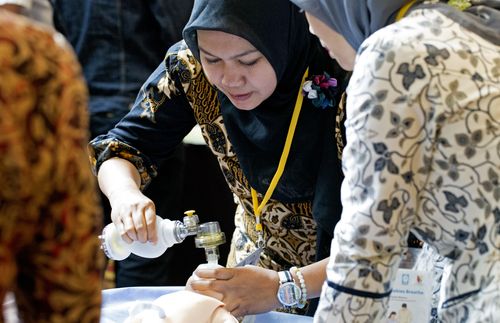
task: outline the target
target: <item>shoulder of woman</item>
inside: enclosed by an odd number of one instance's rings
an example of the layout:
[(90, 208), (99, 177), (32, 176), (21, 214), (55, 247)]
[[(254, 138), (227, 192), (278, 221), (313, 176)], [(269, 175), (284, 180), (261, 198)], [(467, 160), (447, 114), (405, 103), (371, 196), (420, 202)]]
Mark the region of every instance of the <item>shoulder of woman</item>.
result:
[(182, 40), (173, 45), (168, 51), (165, 58), (165, 68), (166, 74), (164, 78), (168, 78), (171, 84), (181, 82), (177, 84), (181, 86), (186, 94), (192, 82), (203, 74), (201, 64), (196, 59), (184, 41)]
[(40, 24), (20, 15), (11, 13), (5, 10), (0, 10), (0, 33), (3, 47), (17, 48), (11, 51), (4, 50), (3, 55), (16, 55), (15, 62), (19, 63), (25, 59), (30, 58), (42, 59), (48, 62), (54, 60), (55, 55), (59, 58), (61, 56), (68, 57), (72, 64), (78, 65), (76, 58), (70, 45), (63, 35), (53, 29)]
[(357, 52), (356, 65), (358, 73), (360, 69), (369, 70), (381, 77), (380, 73), (384, 74), (390, 71), (394, 65), (399, 66), (402, 64), (414, 66), (419, 64), (424, 65), (429, 64), (423, 59), (429, 55), (429, 44), (433, 44), (432, 47), (441, 48), (444, 42), (439, 35), (435, 35), (437, 27), (429, 23), (424, 25), (419, 17), (411, 17), (392, 24), (379, 30), (366, 39), (361, 45)]
[[(358, 92), (365, 92), (368, 86), (372, 91), (376, 89), (382, 91), (381, 95), (390, 89), (395, 92), (409, 94), (410, 88), (412, 93), (418, 93), (428, 85), (428, 78), (432, 74), (428, 71), (434, 67), (432, 57), (437, 63), (443, 60), (448, 56), (440, 52), (444, 43), (439, 36), (430, 36), (432, 25), (420, 25), (421, 20), (416, 20), (412, 17), (401, 20), (377, 31), (364, 41), (358, 50), (353, 73), (348, 86), (348, 93), (351, 97), (356, 96)], [(435, 47), (435, 54), (431, 53)]]
[(410, 57), (415, 57), (427, 51), (426, 43), (445, 44), (446, 40), (453, 38), (453, 34), (448, 30), (453, 26), (453, 22), (435, 10), (418, 10), (413, 12), (408, 16), (379, 30), (371, 35), (364, 41), (359, 50), (358, 54), (362, 53), (366, 50), (386, 53), (391, 51), (396, 53), (401, 57), (407, 56)]
[[(11, 89), (15, 89), (14, 79), (21, 83), (32, 83), (30, 87), (22, 86), (25, 91), (33, 93), (39, 91), (44, 94), (41, 100), (62, 96), (62, 93), (67, 93), (66, 102), (81, 95), (86, 101), (86, 91), (80, 65), (74, 53), (66, 39), (59, 33), (49, 28), (18, 15), (0, 10), (0, 56), (2, 60), (1, 69), (10, 71), (1, 77), (4, 86), (9, 85)], [(42, 104), (38, 112), (52, 106)], [(80, 111), (87, 111), (83, 103)], [(23, 103), (33, 103), (30, 99)], [(57, 114), (51, 110), (53, 117)]]
[(367, 48), (374, 48), (382, 49), (383, 53), (389, 50), (399, 50), (400, 48), (404, 50), (409, 45), (416, 45), (425, 36), (426, 28), (421, 28), (405, 21), (406, 22), (398, 22), (385, 27), (370, 35), (362, 44), (359, 51), (361, 51)]
[(194, 78), (200, 74), (202, 69), (201, 65), (196, 59), (184, 41), (179, 41), (171, 47), (168, 51), (165, 59), (166, 67), (167, 71), (172, 74), (176, 73), (186, 78)]

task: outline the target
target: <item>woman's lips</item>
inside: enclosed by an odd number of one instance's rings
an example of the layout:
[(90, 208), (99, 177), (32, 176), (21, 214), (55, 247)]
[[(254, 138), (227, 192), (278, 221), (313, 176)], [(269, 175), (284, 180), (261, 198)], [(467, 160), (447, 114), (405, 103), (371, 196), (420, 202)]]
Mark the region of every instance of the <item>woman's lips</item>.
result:
[(230, 94), (230, 97), (235, 101), (236, 101), (240, 102), (245, 101), (251, 96), (251, 92), (247, 93), (241, 94)]

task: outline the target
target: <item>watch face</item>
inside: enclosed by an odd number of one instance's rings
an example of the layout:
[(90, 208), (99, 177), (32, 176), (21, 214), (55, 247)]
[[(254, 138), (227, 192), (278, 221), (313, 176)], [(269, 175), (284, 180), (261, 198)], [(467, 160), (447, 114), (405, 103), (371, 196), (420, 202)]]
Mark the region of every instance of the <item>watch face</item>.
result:
[(301, 297), (301, 292), (300, 288), (294, 283), (292, 282), (288, 282), (281, 285), (280, 285), (277, 296), (280, 302), (285, 306), (292, 306), (297, 304)]

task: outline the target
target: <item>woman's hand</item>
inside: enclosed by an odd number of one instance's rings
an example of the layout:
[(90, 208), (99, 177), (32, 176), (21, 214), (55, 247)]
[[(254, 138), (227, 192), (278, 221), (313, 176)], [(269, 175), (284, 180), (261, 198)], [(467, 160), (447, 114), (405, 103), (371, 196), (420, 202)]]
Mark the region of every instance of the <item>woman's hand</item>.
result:
[(147, 197), (137, 188), (124, 188), (118, 192), (110, 194), (108, 198), (112, 209), (111, 214), (111, 218), (123, 240), (129, 243), (136, 240), (144, 243), (148, 241), (155, 243), (157, 242), (156, 215), (155, 206), (152, 200)]
[(228, 268), (217, 268), (211, 269), (199, 268), (195, 270), (194, 275), (187, 281), (186, 288), (205, 295), (214, 297), (225, 303), (225, 307), (229, 311), (236, 317), (242, 317), (246, 315), (255, 314), (271, 311), (281, 306), (276, 296), (279, 284), (278, 272), (254, 266), (244, 266), (246, 267)]
[(140, 191), (141, 178), (138, 172), (134, 165), (125, 159), (117, 158), (112, 158), (105, 161), (101, 166), (98, 173), (98, 179), (99, 185), (104, 194), (108, 197), (112, 209), (111, 214), (111, 218), (123, 240), (129, 243), (137, 240), (143, 243), (149, 241), (155, 243), (157, 242), (156, 218), (155, 204)]

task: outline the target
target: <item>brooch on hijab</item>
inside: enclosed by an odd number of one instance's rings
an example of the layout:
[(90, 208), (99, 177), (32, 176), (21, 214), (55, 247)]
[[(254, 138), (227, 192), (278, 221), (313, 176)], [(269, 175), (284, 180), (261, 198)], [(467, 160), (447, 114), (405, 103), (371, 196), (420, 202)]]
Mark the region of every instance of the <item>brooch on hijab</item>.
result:
[(331, 78), (326, 72), (322, 75), (313, 75), (308, 78), (304, 84), (302, 88), (304, 96), (311, 100), (314, 106), (323, 109), (330, 107), (334, 107), (336, 104), (335, 96), (338, 90), (337, 85), (337, 81), (335, 78)]

